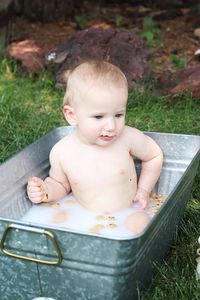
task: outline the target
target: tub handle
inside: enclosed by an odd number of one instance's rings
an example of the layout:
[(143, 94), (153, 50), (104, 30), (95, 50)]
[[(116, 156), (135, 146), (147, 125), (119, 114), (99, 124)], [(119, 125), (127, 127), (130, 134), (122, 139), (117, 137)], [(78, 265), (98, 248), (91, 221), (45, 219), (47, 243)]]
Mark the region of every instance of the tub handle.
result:
[[(61, 250), (57, 241), (56, 237), (52, 231), (31, 227), (25, 226), (18, 224), (8, 224), (3, 234), (2, 238), (0, 242), (0, 250), (5, 254), (12, 257), (28, 261), (45, 264), (50, 265), (58, 265), (61, 263), (62, 259), (62, 255)], [(14, 229), (25, 231), (28, 231), (44, 235), (48, 237), (52, 242), (54, 247), (57, 254), (57, 259), (55, 260), (47, 260), (26, 256), (22, 255), (9, 251), (5, 246), (6, 240), (10, 231)]]

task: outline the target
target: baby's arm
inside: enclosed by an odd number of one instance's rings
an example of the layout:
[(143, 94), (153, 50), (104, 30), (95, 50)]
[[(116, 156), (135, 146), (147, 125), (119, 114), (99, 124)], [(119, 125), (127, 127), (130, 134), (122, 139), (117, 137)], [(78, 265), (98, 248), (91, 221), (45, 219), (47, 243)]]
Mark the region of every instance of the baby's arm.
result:
[(142, 205), (143, 208), (145, 208), (149, 195), (156, 183), (160, 175), (162, 167), (163, 161), (163, 154), (160, 148), (153, 139), (143, 133), (137, 129), (128, 127), (127, 128), (130, 145), (131, 154), (141, 160), (141, 171), (138, 183), (137, 193), (133, 201), (139, 201)]
[(34, 203), (47, 202), (52, 201), (56, 201), (62, 198), (67, 195), (70, 191), (71, 190), (69, 182), (66, 175), (63, 170), (59, 159), (60, 157), (57, 147), (54, 147), (51, 152), (50, 155), (50, 163), (51, 167), (49, 173), (49, 175), (44, 181), (37, 177), (33, 177), (29, 178), (27, 188), (27, 192), (30, 200)]

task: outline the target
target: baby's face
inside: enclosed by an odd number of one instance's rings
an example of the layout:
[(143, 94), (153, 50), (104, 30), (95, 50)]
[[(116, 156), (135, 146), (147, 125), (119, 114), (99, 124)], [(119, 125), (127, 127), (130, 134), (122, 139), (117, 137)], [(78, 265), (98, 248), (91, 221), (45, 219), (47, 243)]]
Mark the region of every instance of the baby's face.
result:
[(106, 146), (112, 143), (122, 132), (124, 128), (125, 124), (125, 117), (127, 98), (127, 89), (124, 87), (117, 88), (107, 87), (102, 88), (92, 88), (87, 94), (75, 107), (75, 112), (77, 120), (77, 130), (79, 137), (81, 141), (87, 144), (92, 144), (102, 146)]

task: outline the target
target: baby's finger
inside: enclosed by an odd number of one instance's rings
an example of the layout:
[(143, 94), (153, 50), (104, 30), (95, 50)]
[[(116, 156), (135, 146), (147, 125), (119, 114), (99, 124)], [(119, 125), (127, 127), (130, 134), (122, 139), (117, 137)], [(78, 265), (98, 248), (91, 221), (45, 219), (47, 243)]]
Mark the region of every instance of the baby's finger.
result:
[(139, 199), (135, 198), (131, 201), (134, 202), (138, 202), (138, 200)]
[(42, 198), (44, 195), (45, 194), (41, 193), (41, 191), (34, 192), (28, 191), (28, 196), (32, 198), (40, 197), (42, 200)]
[(29, 195), (29, 199), (32, 200), (30, 201), (36, 204), (38, 204), (42, 202), (42, 201), (41, 197), (30, 197)]
[(144, 199), (140, 199), (141, 208), (144, 209), (145, 209), (147, 205), (147, 201)]
[(27, 191), (30, 193), (34, 193), (41, 192), (41, 187), (35, 186), (29, 186), (28, 184)]
[(42, 202), (43, 196), (44, 198), (44, 193), (40, 191), (34, 192), (27, 191), (28, 196), (30, 200), (34, 203), (38, 203)]
[(43, 182), (40, 178), (36, 177), (30, 177), (28, 180), (28, 186), (38, 186), (38, 187), (42, 185)]

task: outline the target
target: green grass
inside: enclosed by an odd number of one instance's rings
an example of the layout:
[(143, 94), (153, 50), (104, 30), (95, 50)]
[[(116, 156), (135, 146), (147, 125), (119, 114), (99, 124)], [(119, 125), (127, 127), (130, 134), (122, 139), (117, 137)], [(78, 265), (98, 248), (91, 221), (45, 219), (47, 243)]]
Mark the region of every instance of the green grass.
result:
[(130, 93), (127, 111), (127, 125), (134, 126), (142, 130), (149, 131), (155, 131), (175, 133), (182, 134), (200, 134), (200, 101), (192, 99), (190, 94), (184, 95), (174, 101), (171, 96), (159, 97), (153, 95), (153, 84), (148, 83), (143, 90), (133, 91)]
[[(0, 142), (0, 163), (9, 157), (48, 132), (54, 128), (65, 124), (61, 111), (61, 106), (63, 95), (63, 91), (59, 91), (54, 88), (55, 82), (51, 75), (47, 73), (42, 73), (38, 79), (30, 76), (24, 76), (17, 74), (15, 65), (3, 59), (0, 65), (0, 125), (1, 129)], [(179, 228), (179, 233), (175, 244), (171, 250), (170, 255), (166, 261), (162, 266), (158, 266), (158, 274), (148, 292), (140, 292), (139, 298), (143, 300), (176, 300), (199, 299), (200, 291), (200, 283), (196, 282), (194, 272), (196, 265), (196, 251), (198, 247), (197, 239), (200, 235), (200, 172), (198, 171), (193, 188), (192, 195)], [(198, 100), (193, 100), (190, 95), (184, 95), (174, 101), (170, 96), (158, 97), (153, 94), (153, 85), (148, 83), (144, 88), (137, 91), (132, 91), (129, 96), (126, 121), (128, 125), (133, 126), (145, 131), (152, 131), (167, 132), (185, 134), (200, 134), (200, 104)]]
[(38, 78), (27, 76), (17, 75), (14, 66), (10, 63), (3, 61), (0, 66), (0, 125), (1, 129), (0, 146), (0, 160), (1, 162), (13, 154), (51, 130), (51, 129), (64, 124), (61, 113), (62, 93), (54, 89), (54, 82), (50, 75), (44, 73)]

